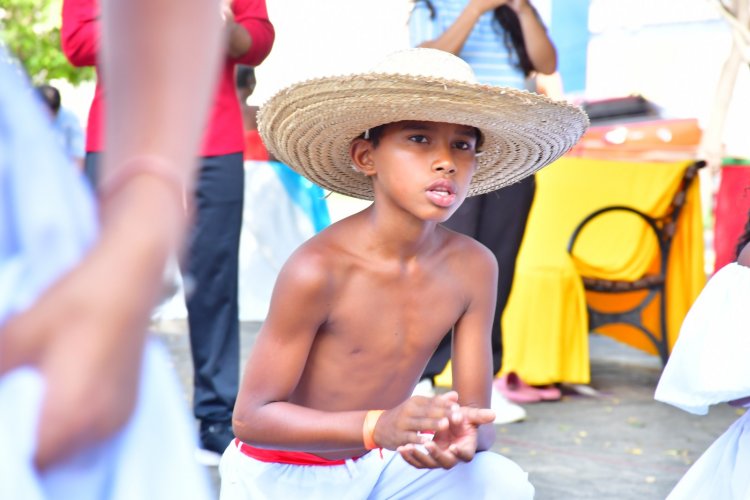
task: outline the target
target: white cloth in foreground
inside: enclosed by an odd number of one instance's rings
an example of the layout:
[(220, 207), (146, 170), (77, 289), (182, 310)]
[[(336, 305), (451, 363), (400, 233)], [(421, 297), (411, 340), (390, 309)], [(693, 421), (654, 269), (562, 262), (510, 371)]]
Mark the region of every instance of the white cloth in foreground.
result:
[(748, 411), (728, 428), (703, 454), (691, 467), (668, 496), (667, 500), (750, 500), (750, 411)]
[(367, 499), (452, 500), (456, 499), (487, 500), (531, 500), (534, 496), (534, 488), (528, 480), (528, 475), (514, 462), (498, 454), (489, 451), (477, 453), (471, 462), (461, 463), (450, 469), (418, 469), (409, 464), (396, 451), (375, 449), (355, 460), (349, 459), (340, 465), (298, 465), (263, 462), (243, 454), (233, 440), (222, 455), (220, 470), (222, 480), (220, 500), (265, 500), (288, 499), (322, 500), (337, 499)]
[(655, 391), (655, 399), (672, 405), (695, 414), (706, 414), (710, 405), (731, 401), (750, 396), (750, 268), (733, 262), (719, 270), (708, 282), (685, 317), (677, 340)]
[[(750, 280), (750, 268), (733, 262), (718, 271), (707, 284), (689, 311), (681, 328), (680, 334), (657, 386), (654, 399), (673, 405), (691, 413), (705, 415), (711, 405), (743, 399), (750, 396)], [(750, 500), (750, 412), (746, 412), (721, 435), (692, 466), (668, 496), (668, 500)]]
[[(139, 393), (134, 413), (124, 428), (108, 440), (81, 452), (39, 475), (32, 463), (45, 384), (41, 373), (30, 367), (16, 369), (0, 377), (0, 498), (34, 500), (51, 498), (85, 500), (178, 499), (211, 499), (207, 474), (194, 460), (195, 432), (179, 387), (166, 355), (153, 342), (145, 350)], [(11, 315), (28, 307), (41, 292), (78, 262), (95, 239), (97, 228), (94, 202), (81, 176), (68, 161), (28, 83), (21, 78), (21, 72), (0, 48), (0, 326)]]
[(18, 369), (0, 379), (0, 451), (0, 498), (32, 500), (53, 499), (98, 500), (182, 499), (203, 500), (213, 498), (206, 473), (194, 459), (196, 440), (190, 437), (196, 432), (185, 410), (185, 404), (163, 348), (155, 341), (150, 341), (145, 353), (136, 409), (125, 427), (109, 440), (82, 451), (39, 476), (32, 464), (40, 409), (44, 388), (44, 381), (38, 372), (30, 368)]

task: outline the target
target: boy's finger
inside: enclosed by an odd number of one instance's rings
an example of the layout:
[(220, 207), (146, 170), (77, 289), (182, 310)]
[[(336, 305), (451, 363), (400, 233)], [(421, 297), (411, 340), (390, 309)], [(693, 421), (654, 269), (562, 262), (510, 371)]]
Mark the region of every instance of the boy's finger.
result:
[(409, 423), (410, 428), (422, 433), (434, 433), (448, 428), (450, 424), (448, 416), (443, 416), (438, 418), (428, 417), (416, 417), (411, 419)]
[(457, 403), (459, 398), (458, 397), (458, 393), (452, 390), (442, 394), (435, 397), (451, 403)]
[(456, 465), (457, 461), (458, 461), (456, 456), (450, 449), (444, 450), (439, 447), (436, 443), (427, 443), (425, 447), (438, 468), (449, 469)]
[(493, 422), (495, 418), (495, 413), (493, 410), (484, 408), (476, 408), (468, 407), (464, 413), (464, 417), (471, 423), (475, 425), (480, 425), (488, 423)]
[(475, 451), (472, 449), (467, 449), (454, 444), (449, 447), (450, 452), (460, 460), (464, 462), (468, 462), (472, 460), (475, 455)]
[(414, 445), (407, 445), (399, 447), (398, 451), (404, 459), (406, 461), (411, 465), (417, 468), (438, 468), (439, 464), (426, 452)]

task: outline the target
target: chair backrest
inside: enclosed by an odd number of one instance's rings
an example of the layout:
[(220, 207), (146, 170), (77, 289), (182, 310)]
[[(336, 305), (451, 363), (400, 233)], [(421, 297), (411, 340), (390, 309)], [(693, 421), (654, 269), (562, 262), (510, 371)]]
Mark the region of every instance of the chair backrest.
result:
[[(656, 252), (650, 276), (645, 272), (640, 276), (633, 276), (629, 280), (636, 288), (663, 281), (667, 268), (667, 260), (676, 231), (678, 219), (686, 201), (688, 189), (698, 174), (698, 170), (706, 165), (704, 161), (698, 161), (688, 164), (684, 169), (681, 180), (672, 195), (670, 204), (663, 213), (647, 213), (631, 205), (610, 205), (596, 209), (583, 218), (572, 232), (567, 248), (569, 254), (574, 255), (574, 248), (579, 236), (597, 219), (603, 220), (615, 213), (624, 214), (631, 214), (642, 220), (641, 229), (646, 231), (651, 230), (657, 244), (655, 248)], [(611, 283), (607, 285), (605, 278), (594, 278), (600, 281), (599, 286), (593, 286), (589, 288), (602, 290), (613, 289), (627, 290), (629, 288), (621, 284)], [(627, 237), (628, 231), (622, 231), (612, 232), (608, 226), (606, 230), (611, 238)], [(612, 180), (617, 183), (617, 178)], [(664, 194), (669, 196), (669, 191)], [(639, 230), (636, 234), (642, 234)]]
[[(536, 196), (519, 261), (527, 273), (531, 268), (568, 269), (571, 265), (578, 275), (600, 280), (631, 282), (658, 271), (660, 264), (666, 265), (667, 313), (668, 332), (677, 332), (685, 314), (705, 283), (703, 255), (703, 228), (700, 202), (699, 183), (694, 181), (701, 162), (684, 160), (677, 162), (631, 162), (569, 157), (564, 157), (540, 172)], [(574, 257), (566, 252), (569, 240), (576, 227), (590, 214), (609, 206), (627, 206), (647, 215), (658, 229), (659, 238), (655, 237), (653, 229), (631, 213), (608, 214), (585, 229), (575, 242)], [(605, 333), (647, 352), (654, 352), (653, 346), (626, 327), (614, 327)], [(606, 297), (607, 304), (599, 304), (595, 292), (585, 291), (586, 304), (603, 305), (602, 310), (617, 310), (628, 300), (626, 296)], [(647, 325), (659, 331), (660, 316), (648, 310)], [(659, 249), (667, 241), (670, 247), (662, 262)], [(669, 347), (673, 344), (676, 334), (668, 333)]]

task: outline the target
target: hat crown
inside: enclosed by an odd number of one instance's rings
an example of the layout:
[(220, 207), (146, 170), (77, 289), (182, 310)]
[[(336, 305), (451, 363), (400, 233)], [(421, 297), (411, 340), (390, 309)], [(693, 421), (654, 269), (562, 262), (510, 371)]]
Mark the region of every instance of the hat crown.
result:
[(473, 84), (477, 83), (473, 70), (464, 60), (446, 51), (428, 48), (415, 48), (398, 51), (390, 54), (373, 68), (373, 72), (407, 75), (422, 77), (428, 77), (459, 81)]

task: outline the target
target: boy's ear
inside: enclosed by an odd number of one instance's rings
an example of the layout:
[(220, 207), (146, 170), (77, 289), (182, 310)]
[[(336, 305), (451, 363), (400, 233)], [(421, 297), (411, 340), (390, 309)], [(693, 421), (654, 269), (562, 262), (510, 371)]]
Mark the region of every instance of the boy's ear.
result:
[(371, 176), (375, 174), (374, 161), (373, 162), (372, 152), (374, 147), (371, 141), (360, 138), (357, 138), (352, 141), (350, 148), (350, 154), (353, 163), (353, 167), (358, 171), (367, 176)]

